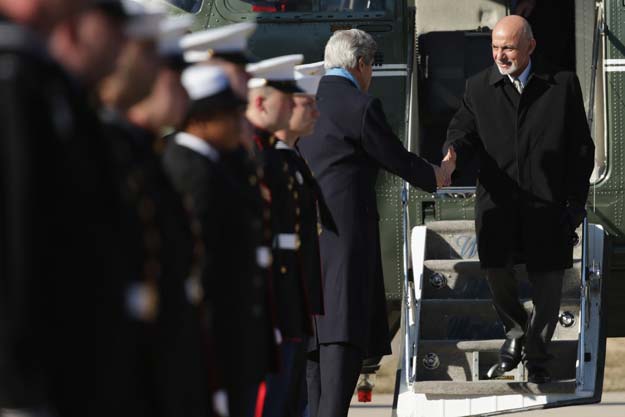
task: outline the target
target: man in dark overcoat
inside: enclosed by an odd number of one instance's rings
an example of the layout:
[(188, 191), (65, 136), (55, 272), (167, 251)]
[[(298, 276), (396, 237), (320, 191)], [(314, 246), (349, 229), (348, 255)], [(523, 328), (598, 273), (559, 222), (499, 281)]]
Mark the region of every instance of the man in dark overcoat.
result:
[(320, 83), (317, 96), (320, 115), (313, 134), (300, 139), (297, 146), (317, 180), (338, 230), (323, 229), (320, 236), (320, 244), (323, 280), (324, 314), (314, 318), (316, 336), (310, 349), (307, 375), (311, 416), (346, 416), (362, 363), (364, 358), (391, 354), (381, 258), (375, 186), (378, 170), (382, 168), (405, 179), (413, 185), (428, 191), (435, 191), (437, 183), (443, 184), (444, 171), (406, 150), (393, 132), (386, 119), (380, 100), (367, 94), (372, 76), (372, 67), (376, 44), (372, 37), (362, 30), (336, 31), (325, 47), (325, 67), (327, 71)]
[[(456, 149), (460, 169), (471, 153), (476, 152), (480, 159), (476, 206), (476, 226), (480, 264), (485, 268), (495, 307), (505, 328), (506, 340), (501, 349), (499, 367), (491, 369), (490, 376), (513, 369), (520, 363), (523, 345), (531, 382), (549, 382), (547, 347), (555, 328), (559, 308), (564, 268), (572, 267), (572, 255), (576, 229), (583, 220), (590, 176), (593, 168), (594, 147), (586, 120), (579, 82), (574, 73), (553, 71), (543, 64), (529, 59), (535, 44), (529, 24), (521, 16), (507, 16), (495, 26), (492, 37), (493, 66), (468, 79), (463, 103), (451, 122), (448, 130), (446, 146)], [(525, 263), (533, 286), (534, 311), (528, 316), (519, 300), (513, 266), (517, 263)]]

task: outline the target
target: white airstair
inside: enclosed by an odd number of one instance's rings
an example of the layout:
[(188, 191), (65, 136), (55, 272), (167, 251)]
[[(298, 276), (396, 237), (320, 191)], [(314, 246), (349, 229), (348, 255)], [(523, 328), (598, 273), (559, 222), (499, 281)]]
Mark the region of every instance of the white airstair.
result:
[[(602, 371), (605, 339), (601, 336), (601, 269), (603, 257), (603, 230), (598, 226), (589, 224), (584, 246), (580, 243), (574, 250), (574, 267), (566, 271), (563, 288), (559, 320), (550, 349), (555, 358), (550, 369), (553, 382), (539, 385), (527, 382), (527, 374), (523, 366), (494, 380), (487, 380), (486, 371), (498, 361), (498, 351), (504, 341), (503, 329), (492, 306), (490, 291), (478, 259), (473, 221), (437, 221), (413, 228), (411, 235), (411, 254), (412, 278), (406, 292), (402, 330), (405, 340), (397, 393), (397, 416), (404, 417), (466, 416), (502, 413), (522, 409), (567, 404), (582, 400), (586, 402), (601, 390), (597, 370)], [(518, 268), (517, 275), (520, 279), (520, 295), (528, 312), (532, 309), (530, 286), (524, 268)]]

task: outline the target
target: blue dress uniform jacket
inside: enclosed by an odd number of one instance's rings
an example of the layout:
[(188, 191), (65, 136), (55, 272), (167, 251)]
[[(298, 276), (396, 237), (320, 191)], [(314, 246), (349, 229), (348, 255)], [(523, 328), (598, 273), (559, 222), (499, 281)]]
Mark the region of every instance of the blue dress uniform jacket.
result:
[(553, 271), (571, 267), (573, 248), (571, 237), (576, 220), (570, 218), (572, 213), (583, 211), (589, 188), (589, 181), (594, 161), (594, 146), (587, 124), (579, 82), (574, 73), (552, 70), (533, 61), (532, 72), (521, 96), (506, 75), (501, 75), (495, 65), (470, 78), (467, 82), (463, 103), (451, 122), (448, 130), (446, 146), (453, 145), (458, 154), (458, 170), (476, 152), (479, 158), (479, 169), (476, 206), (476, 228), (480, 261), (484, 268), (503, 267), (509, 259), (526, 263), (528, 271)]
[(270, 218), (272, 234), (273, 259), (272, 280), (272, 287), (277, 310), (277, 320), (279, 329), (283, 338), (300, 340), (306, 336), (312, 335), (311, 309), (307, 292), (307, 285), (303, 278), (299, 256), (301, 245), (299, 234), (301, 230), (301, 211), (300, 190), (296, 189), (293, 169), (290, 165), (284, 153), (275, 148), (278, 141), (271, 133), (256, 129), (255, 141), (261, 154), (265, 182), (271, 195), (270, 206)]
[(380, 100), (362, 92), (349, 80), (336, 76), (324, 76), (320, 82), (317, 97), (320, 114), (313, 135), (300, 139), (297, 146), (317, 180), (336, 225), (336, 232), (323, 227), (320, 239), (324, 292), (324, 315), (316, 318), (317, 343), (350, 343), (359, 347), (366, 357), (390, 354), (390, 346), (381, 258), (375, 185), (379, 168), (384, 169), (405, 179), (415, 186), (432, 192), (437, 188), (433, 169), (427, 162), (406, 150), (387, 124)]
[(107, 144), (101, 136), (99, 122), (79, 86), (47, 56), (43, 43), (25, 29), (0, 18), (0, 66), (3, 70), (0, 82), (0, 269), (0, 408), (46, 409), (63, 416), (126, 415), (117, 406), (120, 402), (116, 386), (125, 371), (118, 366), (119, 325), (122, 315), (122, 287), (111, 267), (117, 263), (115, 251), (119, 235), (119, 198), (110, 169)]
[(283, 149), (279, 150), (289, 167), (289, 183), (298, 191), (300, 204), (299, 222), (301, 227), (298, 233), (301, 244), (298, 255), (300, 264), (300, 270), (307, 287), (308, 299), (311, 313), (315, 315), (324, 315), (323, 298), (323, 276), (321, 268), (321, 263), (319, 243), (319, 234), (323, 225), (330, 230), (337, 230), (331, 214), (323, 198), (321, 191), (308, 166), (296, 149)]
[(265, 272), (271, 261), (269, 248), (262, 248), (264, 228), (262, 202), (259, 195), (257, 173), (249, 171), (245, 154), (220, 155), (218, 160), (213, 160), (175, 142), (175, 135), (168, 139), (168, 144), (164, 156), (165, 169), (177, 190), (186, 198), (190, 198), (194, 213), (199, 222), (204, 243), (202, 280), (211, 319), (211, 342), (214, 346), (214, 357), (209, 365), (213, 366), (217, 385), (234, 393), (254, 383), (259, 383), (270, 370), (275, 368), (277, 362), (270, 303)]

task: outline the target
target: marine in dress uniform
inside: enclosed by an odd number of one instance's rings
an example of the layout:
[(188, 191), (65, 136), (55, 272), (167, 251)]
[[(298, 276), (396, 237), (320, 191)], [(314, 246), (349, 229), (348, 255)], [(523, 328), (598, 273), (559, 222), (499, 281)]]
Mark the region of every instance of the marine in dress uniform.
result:
[[(305, 327), (308, 333), (295, 337), (285, 338), (282, 348), (281, 368), (279, 372), (268, 376), (266, 396), (263, 413), (264, 417), (302, 416), (306, 402), (305, 374), (307, 342), (311, 334), (312, 314), (323, 314), (322, 282), (318, 240), (318, 232), (322, 219), (331, 228), (331, 217), (324, 203), (318, 186), (306, 164), (294, 146), (299, 136), (311, 133), (318, 114), (314, 98), (323, 68), (323, 62), (312, 64), (296, 66), (294, 74), (297, 86), (304, 92), (294, 94), (295, 105), (288, 127), (277, 131), (273, 137), (260, 142), (271, 144), (269, 149), (263, 151), (261, 156), (271, 158), (265, 161), (269, 170), (268, 180), (272, 194), (272, 219), (275, 219), (274, 238), (275, 268), (277, 273), (274, 280), (279, 283), (289, 280), (292, 292), (299, 296)], [(302, 76), (305, 71), (319, 74), (316, 76)], [(278, 170), (274, 175), (272, 167)]]
[(289, 163), (289, 156), (279, 149), (280, 144), (285, 145), (274, 135), (278, 130), (288, 129), (293, 105), (292, 93), (301, 92), (295, 81), (294, 66), (302, 61), (303, 55), (289, 55), (265, 60), (247, 67), (253, 77), (249, 82), (250, 96), (247, 115), (250, 122), (256, 127), (254, 139), (258, 159), (261, 163), (268, 192), (268, 204), (272, 228), (271, 244), (273, 248), (272, 288), (277, 308), (276, 314), (281, 338), (281, 367), (278, 374), (268, 376), (264, 400), (259, 401), (258, 410), (267, 416), (285, 416), (291, 374), (293, 370), (298, 347), (312, 334), (311, 309), (307, 285), (302, 274), (299, 253), (301, 246), (301, 205), (300, 185), (296, 184), (296, 167)]
[[(124, 402), (125, 409), (133, 416), (206, 417), (209, 413), (206, 354), (204, 347), (203, 316), (206, 312), (200, 283), (201, 237), (192, 226), (193, 217), (163, 171), (156, 145), (160, 129), (175, 121), (149, 109), (158, 108), (149, 101), (175, 99), (165, 91), (165, 97), (160, 98), (152, 94), (148, 98), (140, 96), (150, 93), (149, 89), (125, 88), (125, 83), (142, 84), (134, 78), (145, 75), (136, 73), (134, 77), (128, 77), (128, 68), (122, 68), (110, 75), (100, 89), (108, 106), (102, 113), (106, 136), (110, 143), (117, 182), (122, 194), (123, 236), (118, 244), (125, 255), (120, 270), (125, 287), (126, 326), (121, 330), (127, 350), (128, 377), (125, 381), (127, 397)], [(157, 41), (168, 42), (181, 36), (191, 25), (192, 19), (166, 18), (162, 12), (135, 9), (133, 37), (141, 46), (155, 48), (152, 52), (138, 53), (139, 58), (161, 51), (164, 62), (175, 66), (170, 69), (176, 72), (175, 62), (182, 62), (182, 52), (164, 48), (157, 48)], [(138, 103), (145, 114), (141, 120), (150, 120), (150, 124), (135, 123)], [(116, 102), (130, 107), (116, 108)], [(124, 98), (124, 90), (134, 95)], [(162, 70), (154, 67), (155, 75)]]
[(106, 143), (101, 136), (99, 122), (76, 75), (67, 73), (48, 53), (43, 40), (27, 28), (2, 18), (0, 24), (0, 66), (4, 69), (0, 84), (2, 103), (0, 107), (0, 215), (2, 226), (0, 273), (0, 410), (15, 409), (26, 415), (94, 416), (107, 415), (108, 405), (99, 402), (99, 392), (113, 388), (114, 380), (105, 373), (106, 367), (118, 359), (113, 348), (121, 295), (121, 289), (111, 267), (119, 231), (119, 196), (112, 182)]
[[(194, 215), (198, 220), (204, 246), (202, 284), (210, 313), (211, 339), (214, 344), (215, 375), (217, 388), (227, 391), (229, 415), (252, 416), (258, 385), (275, 362), (275, 344), (268, 297), (268, 283), (264, 276), (266, 270), (271, 264), (271, 248), (261, 245), (265, 229), (262, 207), (249, 188), (256, 189), (259, 180), (252, 174), (241, 180), (230, 172), (230, 166), (222, 161), (240, 147), (240, 122), (245, 102), (233, 93), (226, 75), (219, 67), (201, 65), (185, 69), (182, 80), (192, 101), (191, 106), (181, 131), (169, 137), (163, 163), (170, 178), (179, 192), (190, 197)], [(234, 165), (241, 160), (235, 158)], [(238, 173), (246, 172), (237, 168)]]

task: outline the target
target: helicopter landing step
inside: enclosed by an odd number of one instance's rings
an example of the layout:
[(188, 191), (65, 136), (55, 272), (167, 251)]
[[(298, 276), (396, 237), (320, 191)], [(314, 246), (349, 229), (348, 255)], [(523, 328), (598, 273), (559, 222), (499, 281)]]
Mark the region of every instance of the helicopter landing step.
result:
[(423, 394), (440, 396), (446, 399), (457, 396), (468, 396), (472, 395), (479, 396), (508, 395), (520, 394), (527, 395), (561, 394), (568, 393), (574, 393), (576, 390), (576, 382), (575, 379), (555, 381), (543, 384), (538, 384), (527, 382), (517, 382), (501, 380), (487, 381), (464, 382), (452, 381), (424, 381), (413, 383), (413, 392)]

